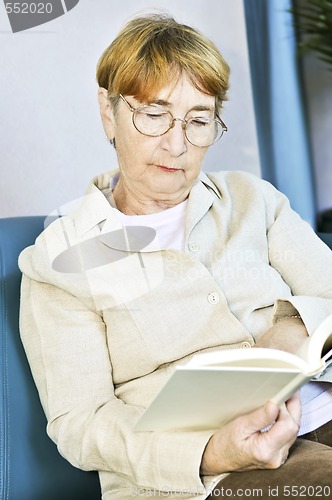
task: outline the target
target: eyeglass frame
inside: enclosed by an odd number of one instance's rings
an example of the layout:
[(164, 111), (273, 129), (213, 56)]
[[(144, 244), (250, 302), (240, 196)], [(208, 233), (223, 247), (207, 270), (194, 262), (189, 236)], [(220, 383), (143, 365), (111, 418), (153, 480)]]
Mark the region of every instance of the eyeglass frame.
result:
[[(132, 122), (136, 130), (143, 135), (150, 137), (160, 137), (164, 135), (175, 126), (175, 122), (178, 121), (182, 122), (182, 127), (185, 136), (189, 143), (196, 147), (209, 147), (211, 146), (220, 140), (224, 133), (228, 131), (226, 124), (222, 120), (217, 114), (217, 117), (212, 119), (221, 125), (222, 131), (219, 137), (211, 144), (207, 146), (199, 146), (193, 143), (188, 139), (187, 134), (187, 126), (189, 122), (198, 117), (193, 117), (188, 120), (174, 117), (172, 113), (164, 108), (164, 107), (157, 104), (147, 104), (134, 108), (125, 98), (121, 93), (119, 96), (127, 106), (132, 113)], [(145, 108), (151, 106), (162, 109), (168, 113), (172, 118), (169, 128), (164, 132), (160, 134), (154, 135), (147, 134), (140, 131), (137, 127), (135, 123), (134, 116), (135, 112), (142, 110)]]

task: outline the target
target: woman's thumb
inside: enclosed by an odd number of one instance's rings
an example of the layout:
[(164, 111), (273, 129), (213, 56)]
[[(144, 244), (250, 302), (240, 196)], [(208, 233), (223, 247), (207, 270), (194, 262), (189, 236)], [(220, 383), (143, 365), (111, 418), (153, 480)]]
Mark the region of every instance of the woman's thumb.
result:
[(278, 416), (279, 412), (279, 408), (277, 404), (269, 400), (264, 406), (254, 410), (251, 414), (247, 415), (248, 419), (247, 422), (249, 429), (250, 433), (267, 430), (271, 427), (276, 420)]

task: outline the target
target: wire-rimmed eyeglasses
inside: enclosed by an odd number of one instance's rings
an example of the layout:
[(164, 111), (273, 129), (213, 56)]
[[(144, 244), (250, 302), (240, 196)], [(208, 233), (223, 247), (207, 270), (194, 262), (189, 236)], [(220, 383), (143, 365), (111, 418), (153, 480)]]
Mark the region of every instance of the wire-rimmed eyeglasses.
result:
[(132, 122), (137, 131), (144, 135), (152, 137), (162, 136), (174, 127), (176, 121), (182, 122), (182, 126), (186, 139), (193, 145), (199, 147), (208, 147), (218, 141), (227, 130), (227, 127), (220, 118), (211, 118), (208, 116), (195, 116), (188, 119), (174, 118), (171, 112), (165, 109), (164, 107), (157, 104), (143, 105), (137, 108), (133, 108), (128, 101), (124, 98), (122, 94), (119, 94), (120, 98), (125, 102), (128, 108), (132, 113)]

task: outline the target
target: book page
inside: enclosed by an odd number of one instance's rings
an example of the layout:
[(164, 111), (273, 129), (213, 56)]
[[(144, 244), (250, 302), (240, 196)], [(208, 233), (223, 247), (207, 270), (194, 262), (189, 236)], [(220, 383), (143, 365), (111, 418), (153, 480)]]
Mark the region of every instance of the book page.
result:
[(311, 371), (307, 364), (304, 360), (293, 354), (288, 352), (274, 349), (260, 348), (250, 348), (246, 349), (238, 348), (226, 349), (199, 354), (195, 356), (184, 367), (191, 368), (197, 367), (230, 366), (248, 368), (253, 367), (257, 368), (294, 369), (304, 372)]
[(312, 335), (308, 337), (301, 347), (297, 352), (297, 355), (306, 361), (311, 366), (313, 370), (319, 371), (324, 368), (325, 361), (332, 357), (332, 314), (324, 320), (312, 334)]

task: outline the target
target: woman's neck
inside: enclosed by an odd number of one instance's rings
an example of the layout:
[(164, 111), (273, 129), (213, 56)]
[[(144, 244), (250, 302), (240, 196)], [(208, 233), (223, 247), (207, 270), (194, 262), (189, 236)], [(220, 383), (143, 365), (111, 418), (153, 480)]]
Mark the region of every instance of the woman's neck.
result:
[(118, 210), (127, 215), (144, 215), (157, 213), (175, 206), (187, 199), (188, 193), (186, 193), (174, 200), (164, 199), (166, 200), (159, 200), (148, 197), (136, 196), (135, 193), (129, 193), (123, 186), (120, 179), (113, 190), (113, 195), (116, 206)]

